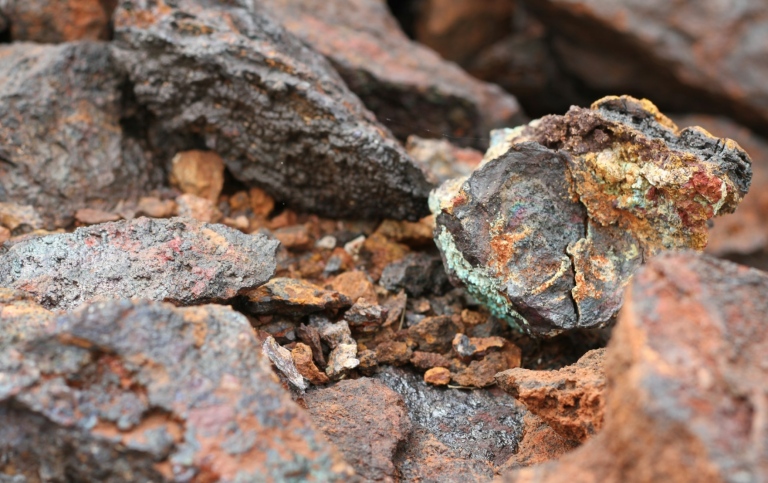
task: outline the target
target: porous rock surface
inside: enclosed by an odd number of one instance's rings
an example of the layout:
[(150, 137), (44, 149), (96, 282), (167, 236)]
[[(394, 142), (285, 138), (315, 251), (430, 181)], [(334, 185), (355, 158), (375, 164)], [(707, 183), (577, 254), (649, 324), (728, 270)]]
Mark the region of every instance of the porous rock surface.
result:
[(278, 383), (260, 349), (246, 318), (223, 305), (180, 308), (157, 302), (120, 300), (95, 303), (59, 318), (52, 333), (0, 352), (0, 471), (4, 476), (49, 481), (222, 481), (286, 481), (290, 479), (324, 481), (348, 481), (354, 473)]
[(57, 234), (34, 238), (13, 245), (0, 259), (0, 287), (13, 288), (32, 294), (39, 303), (49, 309), (68, 310), (96, 298), (138, 298), (167, 301), (182, 305), (229, 299), (246, 289), (254, 288), (266, 282), (274, 273), (276, 265), (275, 254), (279, 243), (261, 234), (247, 235), (223, 225), (203, 223), (184, 218), (152, 219), (142, 217), (129, 221), (111, 222), (78, 229), (71, 233)]
[(715, 215), (733, 212), (746, 193), (751, 181), (751, 160), (733, 140), (716, 138), (701, 128), (679, 129), (649, 102), (625, 96), (600, 99), (588, 109), (574, 107), (564, 116), (548, 116), (519, 128), (499, 132), (483, 163), (470, 177), (448, 181), (432, 194), (429, 205), (436, 216), (436, 241), (451, 275), (495, 313), (532, 334), (549, 336), (570, 329), (603, 327), (613, 322), (622, 302), (623, 290), (634, 272), (646, 260), (660, 251), (690, 248), (704, 249), (707, 238), (707, 221)]
[(768, 340), (765, 328), (765, 314), (768, 309), (768, 276), (763, 272), (691, 252), (662, 255), (652, 260), (636, 274), (629, 288), (626, 302), (606, 353), (606, 395), (605, 424), (601, 432), (577, 450), (562, 457), (559, 461), (526, 469), (507, 475), (505, 481), (528, 482), (639, 482), (643, 481), (724, 482), (765, 481), (768, 476), (768, 448), (764, 443), (768, 437), (768, 397), (764, 383), (768, 376)]
[(417, 219), (428, 213), (425, 202), (430, 188), (421, 170), (411, 161), (401, 146), (348, 89), (327, 61), (285, 30), (265, 12), (262, 2), (193, 0), (172, 1), (122, 0), (115, 14), (114, 56), (129, 74), (137, 99), (156, 117), (162, 129), (180, 139), (195, 138), (220, 155), (233, 175), (240, 181), (263, 188), (277, 199), (295, 208), (332, 217), (381, 217)]
[[(11, 38), (15, 41), (29, 41), (43, 43), (55, 43), (79, 40), (108, 40), (110, 33), (110, 22), (117, 0), (3, 0), (0, 4), (0, 17), (5, 13), (11, 28)], [(0, 32), (2, 29), (2, 20), (0, 20)]]
[(39, 305), (30, 294), (16, 290), (0, 288), (0, 351), (6, 345), (14, 344), (24, 340), (31, 339), (46, 332), (53, 327), (55, 317), (54, 313)]
[(48, 229), (70, 225), (77, 209), (88, 207), (109, 210), (120, 201), (130, 201), (160, 184), (162, 174), (147, 153), (145, 144), (123, 127), (131, 123), (122, 114), (129, 112), (130, 101), (124, 94), (123, 89), (126, 78), (113, 61), (107, 44), (92, 42), (77, 42), (58, 45), (42, 45), (27, 43), (0, 45), (0, 179), (0, 201), (34, 206), (42, 217)]

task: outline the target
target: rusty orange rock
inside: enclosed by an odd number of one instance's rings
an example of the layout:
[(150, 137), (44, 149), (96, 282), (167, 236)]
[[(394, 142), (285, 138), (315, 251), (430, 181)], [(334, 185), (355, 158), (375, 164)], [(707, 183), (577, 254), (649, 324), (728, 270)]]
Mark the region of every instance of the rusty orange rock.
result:
[(439, 386), (444, 386), (449, 384), (451, 380), (451, 376), (450, 372), (447, 368), (439, 367), (434, 367), (426, 371), (424, 375), (424, 381), (428, 384)]
[(56, 43), (80, 40), (108, 40), (110, 33), (110, 24), (111, 16), (117, 4), (117, 0), (9, 0), (4, 12), (8, 19), (11, 27), (11, 38), (15, 41), (29, 41), (41, 43)]
[(193, 150), (178, 153), (172, 160), (169, 176), (169, 182), (184, 193), (194, 195), (216, 204), (224, 183), (224, 161), (216, 152)]

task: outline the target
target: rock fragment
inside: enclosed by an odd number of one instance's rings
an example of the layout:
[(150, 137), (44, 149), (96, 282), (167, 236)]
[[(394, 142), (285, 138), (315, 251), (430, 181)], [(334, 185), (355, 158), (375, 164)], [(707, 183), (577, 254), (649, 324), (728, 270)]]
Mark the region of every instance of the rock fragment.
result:
[(32, 294), (39, 303), (48, 309), (69, 310), (95, 298), (139, 298), (170, 301), (181, 306), (212, 300), (225, 300), (266, 282), (274, 274), (277, 243), (263, 235), (247, 235), (221, 225), (212, 225), (182, 218), (162, 219), (139, 218), (134, 220), (108, 223), (78, 229), (72, 233), (51, 235), (18, 242), (0, 257), (0, 287), (15, 288)]
[(577, 442), (564, 438), (550, 427), (540, 418), (532, 413), (526, 413), (523, 419), (523, 436), (514, 455), (502, 465), (499, 469), (502, 474), (517, 468), (522, 468), (557, 459), (566, 453), (575, 449), (579, 446)]
[(426, 317), (417, 324), (409, 328), (409, 333), (416, 343), (418, 344), (419, 350), (426, 352), (433, 352), (444, 353), (451, 349), (453, 340), (459, 328), (450, 316), (435, 316), (433, 317)]
[(424, 139), (413, 135), (408, 137), (406, 149), (408, 153), (427, 175), (427, 179), (431, 182), (438, 185), (452, 178), (469, 175), (479, 164), (482, 160), (483, 156), (481, 152), (468, 148), (459, 148), (446, 140)]
[(5, 346), (15, 344), (25, 340), (29, 340), (44, 334), (53, 328), (54, 322), (54, 314), (37, 303), (32, 296), (24, 292), (7, 289), (0, 289), (0, 350), (4, 350)]
[(304, 398), (307, 408), (315, 424), (344, 455), (346, 460), (365, 481), (396, 481), (397, 472), (393, 460), (397, 449), (408, 437), (411, 427), (411, 423), (402, 397), (378, 380), (367, 378), (341, 381), (330, 387), (309, 391)]
[(411, 297), (419, 297), (427, 293), (442, 294), (448, 280), (443, 266), (439, 258), (423, 252), (408, 253), (404, 258), (388, 265), (383, 271), (378, 284), (395, 293), (402, 289)]
[(246, 307), (249, 312), (255, 314), (276, 314), (300, 316), (316, 312), (329, 311), (334, 312), (341, 308), (349, 307), (352, 303), (346, 296), (331, 290), (327, 290), (304, 280), (278, 277), (271, 280), (260, 287), (246, 293)]
[(323, 352), (319, 330), (316, 327), (303, 324), (296, 329), (296, 333), (299, 339), (311, 349), (314, 362), (321, 368), (325, 368), (326, 364)]
[(216, 204), (223, 187), (225, 166), (220, 156), (214, 152), (208, 151), (191, 150), (178, 153), (172, 160), (169, 176), (169, 182), (184, 193), (194, 195), (208, 200)]
[(218, 153), (237, 180), (265, 189), (269, 194), (295, 208), (332, 217), (380, 217), (417, 219), (427, 214), (425, 202), (430, 187), (420, 169), (414, 165), (405, 152), (347, 88), (328, 62), (270, 18), (261, 2), (211, 4), (204, 0), (164, 1), (149, 3), (138, 0), (122, 0), (115, 14), (114, 56), (129, 74), (137, 100), (148, 108), (163, 129), (180, 137), (199, 136), (209, 149)]
[(541, 418), (560, 435), (569, 440), (584, 442), (598, 432), (603, 426), (605, 402), (604, 398), (605, 386), (605, 374), (603, 366), (604, 348), (588, 352), (577, 363), (555, 371), (537, 371), (519, 368), (507, 370), (496, 375), (496, 380), (500, 387), (527, 406), (529, 410)]
[(388, 311), (386, 308), (379, 305), (369, 303), (361, 298), (346, 311), (343, 318), (347, 321), (351, 329), (356, 329), (366, 331), (371, 331), (382, 325), (383, 322), (387, 319)]
[(11, 29), (11, 37), (15, 42), (26, 41), (41, 43), (56, 43), (80, 40), (108, 40), (111, 32), (110, 22), (117, 0), (6, 0), (4, 6), (0, 5), (8, 19)]
[(19, 205), (15, 203), (10, 203), (0, 202), (0, 225), (8, 229), (12, 235), (21, 235), (36, 230), (42, 229), (44, 225), (43, 221), (34, 206), (26, 205)]
[(266, 338), (262, 346), (262, 352), (275, 366), (278, 370), (294, 388), (302, 392), (306, 390), (307, 386), (306, 382), (294, 363), (292, 352), (279, 345), (272, 336)]
[(449, 370), (445, 368), (441, 367), (434, 367), (426, 371), (424, 375), (424, 382), (431, 385), (440, 386), (445, 386), (449, 384), (451, 380), (451, 374)]
[(267, 479), (282, 481), (292, 478), (322, 481), (348, 481), (354, 472), (313, 427), (309, 418), (278, 384), (245, 317), (225, 307), (212, 305), (179, 309), (165, 303), (122, 300), (95, 303), (59, 318), (53, 333), (0, 352), (0, 377), (4, 382), (0, 395), (0, 466), (3, 475), (38, 480), (41, 472), (54, 481), (214, 481), (229, 482)]
[[(0, 46), (0, 140), (0, 201), (34, 206), (48, 229), (69, 226), (77, 209), (84, 208), (111, 210), (119, 201), (132, 200), (159, 185), (163, 174), (146, 153), (146, 148), (135, 132), (127, 128), (132, 123), (122, 115), (128, 112), (131, 102), (123, 92), (125, 77), (113, 61), (107, 43), (78, 42), (59, 45), (46, 45), (19, 43)], [(17, 2), (26, 5), (30, 2)]]
[(715, 215), (732, 212), (743, 198), (751, 181), (751, 159), (733, 140), (715, 138), (701, 128), (679, 129), (650, 103), (625, 96), (600, 99), (589, 109), (574, 107), (564, 116), (547, 116), (521, 128), (498, 132), (484, 164), (467, 179), (450, 180), (434, 193), (429, 204), (436, 215), (436, 241), (452, 278), (465, 283), (471, 294), (488, 305), (494, 314), (535, 335), (548, 336), (578, 328), (601, 328), (613, 322), (622, 302), (623, 290), (634, 272), (646, 259), (663, 250), (692, 248), (702, 250), (707, 242), (707, 221)]
[(322, 372), (318, 368), (313, 361), (313, 352), (309, 345), (301, 343), (297, 343), (291, 351), (292, 358), (298, 372), (305, 378), (315, 385), (323, 385), (329, 383), (329, 378)]
[(222, 214), (215, 204), (208, 199), (199, 197), (191, 194), (183, 194), (175, 199), (177, 209), (176, 209), (178, 216), (188, 218), (207, 223), (216, 223), (222, 220)]

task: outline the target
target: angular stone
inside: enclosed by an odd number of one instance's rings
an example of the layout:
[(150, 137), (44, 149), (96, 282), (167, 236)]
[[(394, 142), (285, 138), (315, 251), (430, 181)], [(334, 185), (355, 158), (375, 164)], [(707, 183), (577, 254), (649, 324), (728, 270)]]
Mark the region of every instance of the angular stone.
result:
[(301, 343), (297, 343), (291, 353), (296, 368), (301, 375), (315, 385), (322, 385), (326, 384), (330, 381), (327, 376), (319, 370), (313, 361), (313, 352), (309, 345)]
[(451, 317), (447, 316), (426, 317), (415, 325), (409, 328), (409, 333), (417, 343), (420, 350), (426, 352), (435, 352), (444, 353), (451, 349), (452, 341), (458, 331), (458, 327)]
[(184, 193), (194, 195), (208, 200), (213, 203), (217, 203), (224, 184), (224, 163), (220, 156), (214, 152), (208, 151), (191, 150), (178, 153), (172, 160), (169, 176), (169, 182)]
[(383, 271), (378, 284), (393, 292), (404, 290), (410, 297), (419, 297), (427, 293), (442, 294), (448, 280), (443, 266), (439, 258), (423, 252), (410, 253), (400, 260), (389, 264)]
[(416, 222), (390, 220), (386, 220), (381, 223), (375, 232), (395, 242), (406, 244), (411, 247), (425, 247), (433, 245), (434, 216), (428, 216)]
[(58, 45), (47, 45), (16, 43), (0, 46), (0, 140), (0, 201), (34, 206), (49, 229), (71, 225), (76, 210), (83, 208), (110, 210), (123, 200), (135, 200), (141, 194), (159, 185), (163, 174), (145, 153), (145, 147), (128, 127), (134, 124), (123, 116), (131, 102), (122, 92), (126, 79), (113, 61), (107, 43), (81, 42)]
[(624, 287), (642, 261), (663, 250), (706, 247), (707, 221), (715, 215), (732, 212), (743, 198), (751, 181), (751, 161), (735, 141), (716, 138), (700, 128), (679, 129), (650, 103), (625, 96), (600, 99), (589, 109), (574, 107), (564, 116), (548, 116), (520, 128), (499, 132), (482, 166), (468, 178), (446, 182), (430, 199), (431, 208), (437, 216), (436, 240), (451, 277), (466, 284), (471, 294), (488, 305), (493, 313), (535, 335), (548, 336), (577, 328), (600, 328), (612, 323), (621, 304)]
[(402, 397), (378, 380), (367, 378), (361, 378), (354, 380), (344, 380), (330, 387), (311, 391), (306, 394), (304, 399), (315, 426), (344, 454), (345, 459), (365, 481), (396, 481), (397, 472), (393, 460), (396, 451), (409, 435), (411, 423)]
[(221, 225), (210, 225), (182, 218), (162, 219), (139, 218), (134, 220), (108, 223), (78, 229), (72, 233), (51, 235), (27, 240), (16, 244), (0, 257), (0, 287), (16, 288), (32, 294), (39, 303), (49, 309), (68, 310), (95, 298), (138, 298), (169, 301), (182, 306), (212, 300), (227, 300), (247, 290), (265, 283), (274, 273), (277, 242), (262, 235), (247, 235)]
[(110, 22), (117, 0), (6, 0), (6, 5), (0, 7), (8, 18), (11, 28), (11, 37), (15, 42), (26, 41), (41, 43), (56, 43), (80, 40), (108, 40), (110, 35)]
[(409, 362), (413, 354), (412, 347), (407, 343), (403, 341), (395, 341), (391, 340), (379, 344), (376, 348), (376, 358), (379, 364), (398, 365), (403, 365)]
[(557, 459), (566, 453), (573, 450), (579, 446), (577, 442), (564, 438), (547, 425), (542, 419), (532, 413), (527, 413), (523, 419), (523, 436), (514, 455), (502, 465), (499, 472), (503, 474), (511, 470), (544, 463), (548, 461)]
[(410, 361), (416, 368), (426, 370), (437, 367), (441, 367), (446, 368), (450, 367), (450, 361), (442, 355), (434, 353), (419, 351), (414, 351)]
[(121, 219), (121, 216), (115, 213), (106, 211), (88, 208), (84, 208), (76, 211), (74, 216), (76, 221), (80, 224), (86, 225), (90, 225), (117, 221)]
[(0, 289), (0, 350), (3, 350), (5, 346), (15, 344), (25, 340), (30, 340), (53, 329), (54, 325), (54, 314), (37, 303), (32, 296), (24, 292), (8, 289)]
[(178, 309), (166, 303), (122, 300), (96, 303), (59, 318), (53, 333), (0, 352), (0, 452), (5, 456), (0, 462), (1, 474), (39, 480), (41, 474), (51, 481), (239, 481), (303, 479), (322, 481), (348, 481), (354, 472), (313, 426), (307, 414), (296, 405), (277, 382), (246, 318), (228, 308), (214, 305)]
[(537, 371), (519, 368), (507, 370), (496, 375), (495, 379), (501, 388), (526, 405), (529, 410), (541, 418), (553, 429), (566, 439), (583, 442), (599, 432), (603, 425), (605, 404), (604, 395), (605, 390), (604, 349), (589, 351), (577, 363), (555, 371)]
[(370, 331), (374, 330), (382, 324), (387, 319), (388, 311), (385, 307), (369, 303), (364, 300), (360, 300), (344, 313), (344, 318), (348, 323), (351, 329), (356, 329), (366, 331)]
[(444, 386), (449, 384), (451, 380), (451, 375), (449, 370), (445, 368), (441, 367), (434, 367), (426, 371), (424, 375), (424, 382), (431, 385), (440, 386)]
[(210, 4), (207, 0), (162, 1), (149, 3), (138, 0), (122, 0), (115, 14), (114, 56), (129, 74), (137, 100), (148, 108), (164, 131), (184, 136), (199, 135), (208, 148), (221, 155), (232, 174), (242, 182), (264, 189), (277, 199), (303, 211), (310, 211), (332, 217), (381, 217), (417, 219), (427, 214), (425, 202), (430, 187), (420, 169), (416, 167), (401, 147), (350, 92), (328, 62), (282, 28), (266, 14), (262, 2)]
[(266, 0), (265, 2), (284, 24), (287, 29), (329, 58), (349, 86), (377, 116), (399, 137), (404, 140), (411, 134), (427, 135), (431, 133), (454, 136), (460, 141), (482, 147), (489, 130), (502, 125), (515, 124), (521, 113), (515, 98), (493, 85), (477, 81), (453, 64), (445, 61), (433, 51), (409, 40), (399, 28), (388, 10), (386, 2), (379, 0), (341, 0), (319, 3), (309, 0)]
[(479, 164), (484, 156), (480, 152), (469, 148), (460, 148), (445, 140), (425, 139), (414, 136), (409, 136), (406, 146), (408, 153), (427, 175), (429, 181), (436, 184), (440, 184), (452, 178), (469, 175)]
[(291, 351), (282, 347), (276, 342), (275, 338), (270, 336), (266, 338), (261, 348), (262, 352), (274, 365), (277, 369), (294, 388), (302, 392), (306, 390), (307, 384), (302, 375), (298, 370), (294, 362)]
[(178, 216), (188, 218), (207, 223), (216, 223), (222, 220), (222, 214), (215, 204), (208, 199), (199, 197), (191, 194), (185, 194), (177, 197), (175, 200), (177, 207), (177, 212)]
[(321, 368), (325, 367), (326, 363), (322, 349), (322, 347), (319, 330), (315, 327), (302, 324), (301, 326), (296, 329), (296, 333), (299, 339), (311, 348), (314, 362)]
[(299, 316), (316, 312), (329, 311), (335, 312), (339, 309), (349, 307), (352, 303), (347, 297), (335, 291), (327, 290), (304, 280), (285, 278), (275, 278), (260, 287), (250, 291), (245, 294), (247, 301), (245, 306), (247, 311), (254, 314), (277, 314)]
[(0, 202), (0, 225), (7, 228), (13, 235), (18, 235), (27, 233), (31, 231), (42, 229), (44, 224), (40, 216), (34, 206)]
[(452, 381), (457, 385), (464, 387), (487, 387), (496, 383), (495, 377), (497, 373), (519, 366), (520, 362), (518, 349), (517, 357), (510, 357), (510, 354), (502, 352), (493, 352), (488, 354), (480, 360), (474, 360), (465, 368), (451, 374)]
[(481, 356), (491, 349), (504, 347), (504, 345), (510, 343), (503, 338), (498, 336), (481, 338), (469, 337), (463, 334), (457, 334), (452, 341), (453, 350), (461, 357), (472, 357), (477, 355)]

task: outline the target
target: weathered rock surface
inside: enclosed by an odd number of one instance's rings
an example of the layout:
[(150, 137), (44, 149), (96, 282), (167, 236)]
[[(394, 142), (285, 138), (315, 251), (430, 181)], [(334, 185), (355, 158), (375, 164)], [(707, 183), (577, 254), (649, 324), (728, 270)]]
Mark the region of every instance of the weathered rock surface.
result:
[(519, 368), (507, 370), (496, 375), (496, 381), (501, 388), (526, 405), (529, 410), (541, 418), (551, 427), (566, 439), (583, 442), (598, 432), (603, 425), (605, 404), (604, 397), (605, 388), (604, 349), (589, 351), (577, 363), (555, 371), (537, 371)]
[(245, 310), (255, 314), (280, 314), (298, 316), (309, 314), (314, 312), (329, 311), (334, 312), (341, 308), (349, 307), (352, 303), (350, 299), (344, 295), (332, 290), (326, 290), (304, 280), (285, 278), (275, 278), (258, 288), (244, 294), (247, 300)]
[(274, 274), (277, 242), (259, 234), (247, 235), (222, 225), (213, 225), (182, 218), (162, 219), (139, 218), (135, 220), (101, 224), (78, 229), (72, 233), (51, 235), (32, 239), (15, 244), (0, 259), (0, 287), (19, 289), (32, 294), (39, 303), (49, 309), (68, 310), (96, 298), (139, 298), (168, 301), (181, 305), (228, 299), (246, 290), (263, 284)]
[(378, 284), (395, 293), (403, 289), (410, 297), (419, 297), (428, 293), (442, 294), (449, 283), (443, 266), (438, 256), (420, 252), (410, 253), (400, 260), (396, 261), (384, 268)]
[(515, 453), (499, 468), (499, 472), (503, 474), (511, 470), (548, 462), (557, 459), (566, 453), (573, 450), (579, 446), (577, 442), (564, 438), (555, 431), (540, 418), (532, 413), (526, 413), (523, 419), (523, 435)]
[(611, 324), (622, 303), (623, 290), (633, 273), (645, 260), (664, 249), (705, 248), (707, 237), (707, 221), (715, 215), (732, 212), (747, 192), (751, 178), (751, 160), (733, 140), (715, 138), (699, 127), (680, 130), (649, 102), (626, 97), (605, 97), (588, 109), (573, 107), (565, 116), (547, 116), (520, 128), (495, 133), (496, 139), (482, 166), (467, 179), (450, 180), (434, 193), (429, 203), (436, 216), (436, 241), (452, 277), (466, 284), (471, 294), (488, 305), (495, 314), (535, 335), (552, 335), (569, 329), (602, 327)]
[(144, 146), (123, 126), (131, 123), (121, 117), (131, 103), (123, 93), (125, 78), (113, 62), (107, 45), (102, 43), (79, 42), (53, 46), (22, 43), (0, 46), (0, 201), (35, 206), (48, 229), (70, 225), (77, 209), (88, 207), (109, 210), (122, 200), (137, 199), (139, 195), (159, 185), (162, 175), (147, 154)]
[(406, 440), (410, 432), (411, 426), (407, 409), (401, 395), (397, 393), (378, 380), (367, 378), (353, 380), (344, 380), (330, 387), (311, 391), (304, 396), (304, 401), (315, 425), (338, 448), (345, 459), (354, 469), (356, 473), (367, 481), (396, 481), (397, 474), (393, 459), (398, 446)]
[(516, 99), (496, 86), (476, 80), (455, 65), (445, 61), (433, 51), (408, 39), (389, 12), (384, 0), (344, 0), (318, 3), (311, 0), (266, 0), (265, 2), (284, 24), (287, 29), (329, 58), (349, 86), (377, 116), (383, 122), (403, 141), (411, 134), (433, 137), (443, 135), (455, 136), (457, 142), (485, 147), (488, 130), (505, 125), (516, 125), (522, 116)]
[(407, 138), (406, 148), (407, 152), (426, 174), (429, 181), (435, 184), (439, 184), (456, 177), (470, 175), (482, 160), (482, 153), (474, 149), (458, 147), (444, 139), (426, 139), (412, 135)]
[(123, 0), (115, 14), (115, 58), (129, 73), (137, 99), (153, 113), (164, 130), (182, 137), (197, 136), (207, 147), (221, 155), (232, 174), (242, 182), (264, 188), (277, 199), (299, 209), (333, 217), (382, 217), (418, 219), (427, 213), (425, 202), (430, 186), (402, 148), (351, 93), (327, 61), (281, 27), (266, 14), (262, 2), (216, 3), (206, 0), (159, 1)]
[(109, 301), (94, 304), (57, 319), (54, 333), (0, 352), (0, 455), (0, 471), (7, 477), (23, 477), (37, 482), (43, 474), (48, 481), (233, 481), (286, 480), (346, 481), (353, 476), (351, 469), (313, 427), (307, 414), (292, 402), (273, 375), (245, 317), (223, 306), (205, 306), (180, 309), (158, 302)]
[(24, 292), (8, 289), (0, 289), (0, 350), (4, 350), (4, 346), (35, 338), (37, 336), (45, 333), (53, 327), (54, 314), (38, 304), (31, 295)]
[(216, 203), (224, 185), (224, 163), (220, 156), (214, 152), (193, 150), (179, 153), (172, 159), (169, 180), (172, 185), (177, 187), (184, 193), (194, 195)]
[[(15, 41), (29, 41), (41, 43), (55, 43), (79, 40), (107, 40), (110, 35), (110, 22), (117, 0), (4, 0), (0, 5), (0, 17), (5, 13), (11, 28), (11, 38)], [(0, 32), (3, 29), (0, 20)]]
[(523, 470), (507, 476), (506, 481), (567, 482), (622, 481), (733, 482), (766, 480), (768, 476), (768, 448), (764, 443), (768, 437), (768, 396), (765, 385), (768, 374), (768, 345), (765, 327), (765, 314), (768, 309), (768, 276), (763, 272), (694, 253), (666, 254), (652, 260), (636, 274), (627, 294), (627, 299), (607, 350), (605, 363), (607, 380), (605, 424), (601, 432), (577, 450), (562, 457), (558, 462)]

